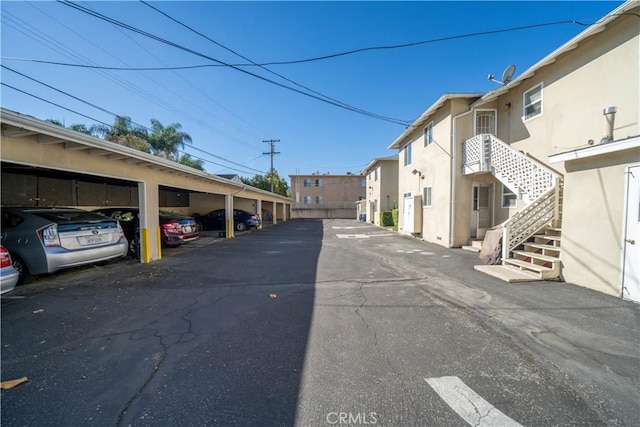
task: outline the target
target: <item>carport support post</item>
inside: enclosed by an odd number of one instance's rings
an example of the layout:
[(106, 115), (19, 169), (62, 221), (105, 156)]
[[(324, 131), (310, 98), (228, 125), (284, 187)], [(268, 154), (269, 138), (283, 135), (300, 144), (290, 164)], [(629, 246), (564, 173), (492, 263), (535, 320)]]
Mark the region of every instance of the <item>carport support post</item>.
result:
[(273, 223), (274, 225), (277, 224), (277, 202), (274, 201), (273, 204)]
[(225, 197), (225, 212), (226, 234), (226, 239), (230, 239), (234, 237), (233, 211), (233, 195), (227, 194)]
[(140, 226), (140, 261), (143, 263), (148, 263), (152, 261), (161, 259), (159, 219), (159, 200), (158, 196), (159, 190), (158, 185), (145, 182), (138, 182), (138, 189), (139, 220)]
[(260, 224), (258, 227), (260, 230), (262, 227), (262, 201), (261, 199), (257, 199), (256, 202), (256, 214), (259, 215), (260, 219)]

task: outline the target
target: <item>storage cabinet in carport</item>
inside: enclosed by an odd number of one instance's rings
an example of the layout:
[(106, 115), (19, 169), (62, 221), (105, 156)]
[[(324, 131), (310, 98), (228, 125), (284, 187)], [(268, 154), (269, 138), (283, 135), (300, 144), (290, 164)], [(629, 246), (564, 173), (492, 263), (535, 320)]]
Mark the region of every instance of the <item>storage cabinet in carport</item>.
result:
[(75, 179), (64, 179), (26, 174), (2, 172), (2, 189), (1, 196), (3, 205), (8, 206), (75, 206), (79, 207), (88, 206), (138, 206), (138, 191), (137, 186), (117, 185), (100, 182), (93, 182)]

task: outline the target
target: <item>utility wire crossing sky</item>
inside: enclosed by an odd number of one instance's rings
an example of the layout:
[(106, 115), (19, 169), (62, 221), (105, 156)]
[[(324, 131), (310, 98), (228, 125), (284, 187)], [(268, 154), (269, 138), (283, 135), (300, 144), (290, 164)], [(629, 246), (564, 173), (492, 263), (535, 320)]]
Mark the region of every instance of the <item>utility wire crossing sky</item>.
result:
[(374, 158), (395, 154), (386, 148), (421, 114), (444, 93), (482, 93), (497, 88), (486, 76), (500, 73), (510, 64), (516, 65), (516, 76), (617, 7), (622, 2), (148, 2), (57, 2), (1, 2), (2, 22), (2, 107), (39, 118), (57, 120), (65, 124), (112, 124), (116, 115), (130, 117), (133, 124), (149, 129), (151, 118), (165, 125), (178, 123), (193, 139), (182, 151), (202, 161), (207, 172), (248, 176), (267, 173), (271, 165), (263, 141), (280, 140), (274, 166), (282, 178), (295, 173), (358, 173)]

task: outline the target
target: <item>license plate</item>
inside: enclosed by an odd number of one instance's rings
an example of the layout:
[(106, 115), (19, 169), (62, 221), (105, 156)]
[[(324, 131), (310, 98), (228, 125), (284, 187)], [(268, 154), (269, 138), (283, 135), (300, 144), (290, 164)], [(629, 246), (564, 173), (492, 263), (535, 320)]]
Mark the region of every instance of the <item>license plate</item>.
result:
[(103, 241), (102, 237), (96, 236), (92, 236), (90, 237), (85, 237), (85, 244), (88, 245), (98, 244), (103, 242)]
[(184, 232), (187, 233), (191, 233), (193, 231), (191, 226), (184, 226), (183, 229)]

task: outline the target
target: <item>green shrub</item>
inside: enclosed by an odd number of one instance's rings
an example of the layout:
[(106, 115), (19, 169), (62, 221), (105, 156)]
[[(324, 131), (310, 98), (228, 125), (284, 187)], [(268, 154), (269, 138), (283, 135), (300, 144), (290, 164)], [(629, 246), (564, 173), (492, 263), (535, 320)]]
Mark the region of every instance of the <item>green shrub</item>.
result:
[(397, 207), (392, 210), (392, 212), (393, 230), (396, 231), (398, 230), (398, 219), (399, 211)]
[(394, 225), (393, 215), (391, 211), (383, 211), (382, 214), (382, 225), (383, 227), (392, 226)]

